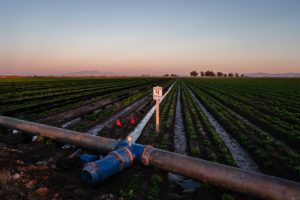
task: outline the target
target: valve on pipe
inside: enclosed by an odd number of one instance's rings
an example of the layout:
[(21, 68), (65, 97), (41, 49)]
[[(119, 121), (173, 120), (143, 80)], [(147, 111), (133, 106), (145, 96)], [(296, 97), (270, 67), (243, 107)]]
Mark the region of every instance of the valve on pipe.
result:
[[(94, 185), (98, 183), (101, 183), (108, 178), (128, 168), (134, 164), (134, 162), (141, 163), (142, 154), (144, 153), (145, 145), (133, 144), (129, 146), (123, 146), (127, 143), (122, 141), (116, 145), (117, 149), (111, 152), (104, 158), (97, 161), (92, 162), (88, 162), (83, 169), (81, 175), (81, 179), (86, 183), (90, 185)], [(84, 158), (87, 158), (86, 154)], [(94, 158), (92, 155), (90, 158)], [(124, 147), (117, 148), (121, 146)]]

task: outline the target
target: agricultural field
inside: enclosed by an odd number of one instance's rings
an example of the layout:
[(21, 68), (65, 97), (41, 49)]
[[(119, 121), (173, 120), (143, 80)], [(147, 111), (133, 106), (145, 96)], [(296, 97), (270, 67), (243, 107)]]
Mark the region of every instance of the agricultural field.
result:
[[(17, 78), (15, 79), (0, 79), (0, 115), (17, 118), (93, 135), (117, 139), (125, 139), (135, 131), (140, 133), (135, 143), (151, 145), (157, 148), (182, 154), (197, 158), (300, 182), (300, 79), (258, 78)], [(221, 199), (225, 200), (238, 199), (255, 199), (254, 197), (216, 187), (152, 167), (145, 167), (138, 164), (110, 178), (103, 183), (95, 186), (88, 186), (81, 181), (80, 175), (83, 165), (79, 158), (81, 153), (95, 154), (100, 157), (105, 155), (61, 143), (42, 137), (31, 136), (25, 133), (0, 128), (0, 199), (90, 199), (94, 200), (107, 199)], [(160, 104), (160, 132), (156, 134), (155, 114), (149, 115), (155, 103), (152, 97), (152, 89), (155, 85), (163, 87), (164, 98)], [(146, 116), (150, 116), (149, 121), (143, 122)], [(144, 123), (142, 128), (137, 125)]]

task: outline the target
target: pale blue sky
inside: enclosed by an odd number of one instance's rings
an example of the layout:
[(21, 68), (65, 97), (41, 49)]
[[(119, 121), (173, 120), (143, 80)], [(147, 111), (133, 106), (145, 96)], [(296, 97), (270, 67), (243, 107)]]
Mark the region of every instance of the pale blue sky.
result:
[(124, 74), (139, 74), (143, 73), (158, 74), (172, 72), (186, 75), (191, 69), (204, 70), (209, 69), (227, 72), (236, 71), (241, 73), (246, 72), (300, 72), (300, 1), (296, 0), (209, 0), (205, 1), (197, 0), (163, 0), (159, 1), (127, 0), (90, 0), (86, 1), (70, 0), (25, 0), (0, 0), (0, 73), (35, 73), (39, 74), (60, 73), (84, 70), (94, 70), (118, 72)]

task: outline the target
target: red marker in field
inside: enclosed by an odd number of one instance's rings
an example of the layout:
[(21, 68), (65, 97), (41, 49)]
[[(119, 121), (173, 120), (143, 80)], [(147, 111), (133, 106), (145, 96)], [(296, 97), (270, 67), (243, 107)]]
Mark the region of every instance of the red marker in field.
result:
[(122, 125), (120, 120), (119, 119), (116, 121), (116, 125), (119, 127), (123, 126)]
[(135, 121), (134, 117), (131, 117), (130, 125), (131, 123), (131, 125), (135, 125), (136, 122)]

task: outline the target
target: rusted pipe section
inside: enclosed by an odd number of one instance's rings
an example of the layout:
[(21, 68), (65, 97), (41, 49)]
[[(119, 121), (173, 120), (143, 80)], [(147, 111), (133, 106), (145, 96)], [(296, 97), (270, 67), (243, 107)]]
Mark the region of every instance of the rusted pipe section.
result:
[(0, 114), (0, 125), (7, 128), (19, 130), (28, 133), (35, 135), (39, 135), (60, 142), (73, 145), (87, 149), (96, 151), (101, 152), (109, 152), (114, 150), (119, 141), (113, 139), (102, 137), (94, 136), (73, 131), (63, 129), (45, 125), (40, 124), (26, 121), (8, 117), (2, 116)]
[(197, 180), (206, 182), (210, 184), (246, 194), (250, 194), (257, 197), (268, 199), (276, 199), (280, 200), (285, 199), (293, 200), (300, 199), (300, 183), (279, 178), (236, 168), (203, 160), (190, 157), (180, 154), (169, 152), (151, 147), (146, 147), (142, 157), (142, 161), (144, 165), (153, 165), (161, 169), (193, 178)]

